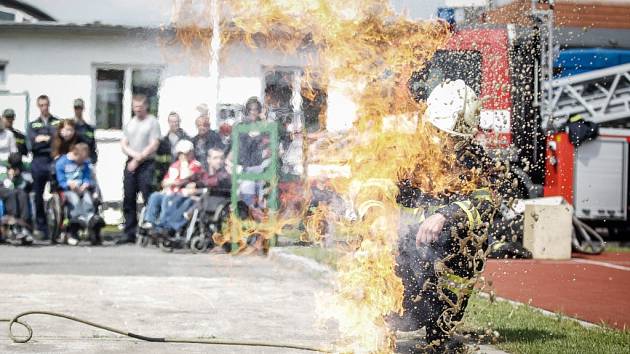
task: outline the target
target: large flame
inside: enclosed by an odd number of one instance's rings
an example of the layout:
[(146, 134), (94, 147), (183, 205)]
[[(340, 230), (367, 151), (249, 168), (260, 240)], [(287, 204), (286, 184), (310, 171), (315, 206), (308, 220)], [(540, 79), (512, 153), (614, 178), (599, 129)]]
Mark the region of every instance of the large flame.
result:
[[(345, 200), (355, 214), (351, 220), (335, 217), (338, 234), (344, 235), (345, 255), (340, 259), (337, 283), (337, 296), (333, 304), (328, 303), (329, 314), (338, 320), (341, 336), (337, 344), (340, 351), (365, 352), (392, 352), (395, 346), (394, 338), (384, 319), (389, 313), (402, 313), (402, 283), (395, 273), (395, 255), (398, 236), (399, 208), (396, 202), (399, 180), (407, 178), (424, 191), (436, 195), (447, 192), (461, 192), (474, 188), (474, 178), (463, 181), (460, 177), (461, 172), (453, 155), (448, 153), (448, 142), (420, 119), (425, 107), (411, 98), (407, 85), (411, 73), (423, 67), (437, 49), (444, 45), (450, 36), (447, 25), (436, 21), (412, 21), (393, 12), (386, 0), (251, 0), (224, 0), (221, 6), (228, 20), (222, 23), (222, 39), (225, 44), (235, 41), (244, 42), (253, 47), (261, 46), (293, 54), (305, 47), (316, 48), (317, 56), (305, 70), (304, 81), (307, 87), (312, 76), (323, 79), (328, 87), (342, 88), (358, 108), (352, 131), (333, 138), (309, 154), (309, 158), (324, 164), (347, 165), (351, 175), (329, 181), (335, 192)], [(212, 30), (207, 30), (209, 1), (177, 0), (174, 21), (178, 26), (178, 38), (185, 44), (201, 43), (202, 48), (207, 48)], [(323, 236), (321, 225), (330, 213), (344, 214), (323, 205), (304, 222), (311, 237)], [(252, 233), (270, 235), (288, 222), (280, 220), (280, 226), (240, 227), (242, 237)], [(341, 117), (324, 117), (331, 121)]]

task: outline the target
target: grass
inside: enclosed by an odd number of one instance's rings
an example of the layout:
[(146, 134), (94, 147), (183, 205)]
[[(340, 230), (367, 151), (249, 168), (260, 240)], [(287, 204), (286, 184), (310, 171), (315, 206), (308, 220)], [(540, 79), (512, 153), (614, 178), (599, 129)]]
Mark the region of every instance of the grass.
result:
[[(466, 333), (483, 333), (489, 330), (498, 332), (499, 336), (495, 346), (504, 351), (517, 354), (544, 354), (548, 353), (561, 354), (567, 354), (630, 353), (630, 331), (621, 331), (604, 327), (600, 328), (585, 328), (578, 323), (562, 316), (547, 316), (527, 305), (515, 305), (502, 301), (493, 302), (475, 294), (470, 300), (462, 328)], [(286, 249), (293, 254), (309, 258), (336, 269), (337, 251), (318, 247), (287, 247)]]
[(605, 252), (612, 253), (630, 253), (630, 247), (621, 246), (617, 245), (610, 245), (610, 244), (606, 246), (606, 248)]
[(585, 328), (576, 322), (561, 316), (545, 316), (532, 307), (525, 305), (518, 306), (502, 301), (491, 302), (487, 299), (475, 295), (471, 300), (465, 316), (463, 328), (477, 332), (490, 329), (499, 333), (497, 347), (511, 353), (571, 353), (628, 353), (630, 346), (630, 332), (604, 328)]

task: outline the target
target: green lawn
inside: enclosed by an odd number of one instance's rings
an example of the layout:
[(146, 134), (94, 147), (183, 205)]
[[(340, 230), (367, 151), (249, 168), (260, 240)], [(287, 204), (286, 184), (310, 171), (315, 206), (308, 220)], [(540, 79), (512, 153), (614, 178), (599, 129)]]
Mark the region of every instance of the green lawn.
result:
[(501, 349), (511, 353), (565, 353), (569, 354), (580, 353), (629, 353), (630, 347), (630, 332), (603, 328), (586, 329), (576, 322), (559, 316), (545, 316), (528, 305), (516, 306), (504, 301), (496, 301), (491, 303), (490, 300), (475, 295), (471, 300), (464, 319), (463, 329), (478, 333), (488, 329), (499, 332), (498, 341), (495, 345)]
[[(621, 331), (605, 328), (585, 328), (575, 321), (559, 316), (545, 316), (535, 309), (527, 305), (518, 306), (502, 301), (491, 301), (480, 296), (473, 296), (470, 301), (462, 328), (465, 333), (470, 333), (474, 336), (488, 332), (496, 331), (499, 335), (494, 345), (503, 350), (510, 353), (571, 354), (630, 353), (630, 331)], [(297, 255), (310, 258), (327, 265), (334, 269), (338, 253), (333, 250), (316, 247), (287, 247), (286, 250)]]
[(617, 245), (607, 245), (605, 251), (605, 252), (610, 253), (626, 253), (630, 252), (630, 247), (621, 246)]

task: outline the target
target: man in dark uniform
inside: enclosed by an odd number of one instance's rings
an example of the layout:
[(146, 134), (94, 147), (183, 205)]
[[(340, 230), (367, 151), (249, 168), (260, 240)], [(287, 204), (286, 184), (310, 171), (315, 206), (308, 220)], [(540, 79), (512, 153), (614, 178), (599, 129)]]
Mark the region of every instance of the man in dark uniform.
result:
[(51, 144), (56, 132), (56, 128), (60, 121), (49, 113), (50, 102), (47, 95), (42, 95), (37, 98), (37, 104), (40, 111), (40, 116), (29, 124), (28, 137), (33, 158), (31, 168), (34, 182), (33, 189), (35, 196), (36, 218), (36, 228), (43, 234), (44, 238), (48, 238), (48, 234), (43, 197), (45, 186), (50, 179), (51, 175), (51, 165), (53, 160), (51, 156)]
[(95, 136), (95, 131), (94, 127), (86, 122), (83, 116), (84, 108), (84, 102), (82, 98), (78, 98), (74, 100), (74, 104), (73, 106), (75, 114), (74, 116), (76, 133), (80, 141), (85, 143), (88, 145), (90, 152), (90, 159), (93, 164), (97, 164), (98, 156), (96, 143)]
[(455, 327), (462, 318), (470, 295), (474, 287), (477, 275), (483, 268), (487, 246), (487, 231), (496, 209), (495, 196), (488, 188), (492, 182), (486, 175), (493, 167), (492, 161), (487, 157), (481, 148), (472, 141), (479, 122), (479, 102), (473, 91), (462, 80), (446, 83), (436, 87), (427, 100), (426, 120), (439, 130), (448, 135), (439, 137), (449, 153), (456, 157), (457, 165), (450, 168), (458, 169), (459, 181), (469, 187), (438, 195), (427, 193), (410, 180), (402, 180), (398, 201), (401, 206), (401, 225), (396, 269), (404, 284), (403, 305), (404, 313), (402, 317), (395, 317), (393, 321), (398, 330), (407, 331), (425, 327), (429, 353), (461, 353), (466, 349), (463, 343), (451, 337)]
[(22, 156), (26, 156), (28, 154), (28, 150), (26, 142), (26, 138), (24, 134), (18, 130), (14, 128), (15, 113), (14, 110), (9, 108), (4, 110), (2, 117), (4, 124), (5, 128), (9, 130), (13, 133), (18, 151)]
[(175, 147), (180, 140), (191, 140), (186, 133), (180, 126), (181, 120), (179, 114), (176, 112), (171, 112), (167, 118), (169, 127), (168, 132), (161, 138), (155, 158), (156, 164), (156, 173), (154, 181), (157, 190), (161, 189), (160, 185), (170, 166), (176, 159), (177, 155), (175, 151)]

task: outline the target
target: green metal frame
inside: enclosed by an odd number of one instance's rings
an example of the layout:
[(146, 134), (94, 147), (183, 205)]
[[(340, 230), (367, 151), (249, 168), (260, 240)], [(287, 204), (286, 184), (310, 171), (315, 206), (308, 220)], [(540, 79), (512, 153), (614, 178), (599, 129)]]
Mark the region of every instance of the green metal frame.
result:
[[(270, 211), (269, 218), (271, 222), (275, 221), (279, 206), (278, 191), (279, 169), (279, 126), (277, 122), (257, 122), (253, 123), (244, 123), (238, 124), (233, 127), (231, 138), (232, 169), (231, 204), (230, 208), (233, 217), (238, 217), (237, 209), (238, 197), (239, 181), (265, 181), (270, 183), (271, 193), (268, 200), (268, 204)], [(270, 138), (271, 162), (269, 166), (261, 173), (250, 173), (238, 172), (238, 161), (240, 146), (240, 142), (239, 135), (255, 132), (262, 134), (268, 133)], [(235, 227), (231, 231), (232, 252), (236, 253), (238, 249), (237, 240), (238, 233)], [(271, 237), (271, 246), (275, 246), (275, 237)]]

